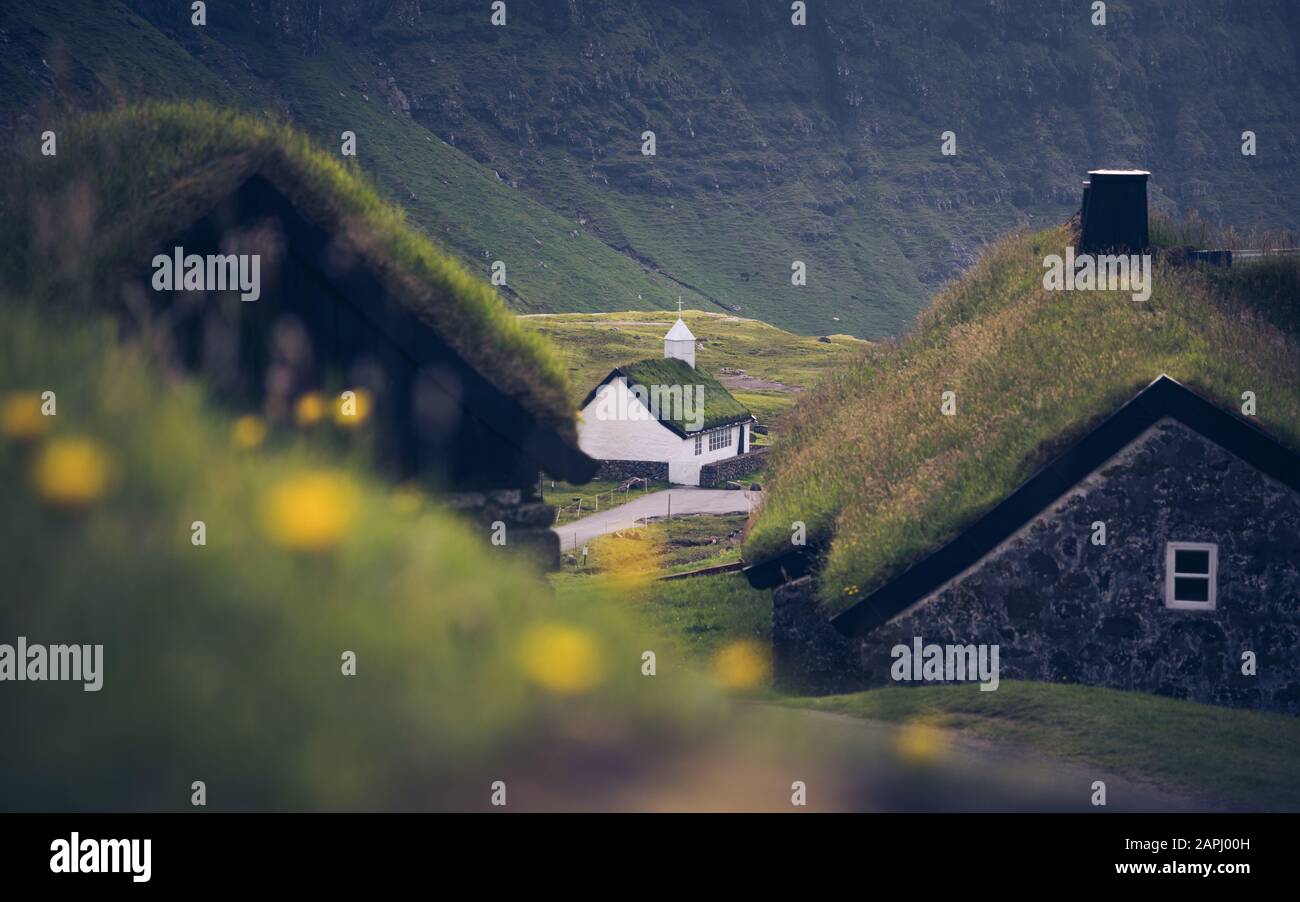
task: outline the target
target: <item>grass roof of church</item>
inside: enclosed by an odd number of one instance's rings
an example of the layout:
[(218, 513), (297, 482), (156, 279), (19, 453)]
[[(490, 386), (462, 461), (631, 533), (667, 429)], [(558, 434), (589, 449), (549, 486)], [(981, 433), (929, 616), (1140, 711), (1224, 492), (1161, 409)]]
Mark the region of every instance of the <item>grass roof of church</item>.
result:
[(50, 127), (57, 133), (57, 155), (45, 158), (32, 149), (13, 162), (0, 184), (0, 287), (66, 305), (81, 300), (90, 305), (114, 304), (121, 273), (140, 266), (144, 255), (199, 219), (254, 174), (267, 178), (309, 219), (346, 240), (391, 295), (406, 305), (488, 381), (521, 404), (539, 423), (576, 443), (575, 419), (567, 398), (565, 369), (546, 338), (520, 324), (496, 291), (407, 222), (402, 210), (384, 199), (355, 163), (318, 148), (305, 135), (289, 127), (202, 104), (151, 104), (80, 116)]
[[(680, 386), (695, 393), (695, 386), (703, 386), (703, 430), (749, 420), (751, 412), (736, 399), (709, 372), (674, 358), (651, 358), (617, 368), (628, 380), (629, 385), (656, 386)], [(661, 412), (662, 419), (680, 433), (688, 433), (687, 418), (679, 415), (685, 413), (684, 406)], [(678, 414), (671, 417), (662, 414)]]
[[(1163, 372), (1235, 414), (1241, 410), (1243, 392), (1255, 392), (1258, 415), (1249, 419), (1295, 450), (1300, 444), (1300, 257), (1220, 269), (1172, 266), (1156, 258), (1151, 299), (1135, 303), (1130, 292), (1048, 292), (1042, 286), (1044, 255), (1059, 254), (1078, 237), (1071, 225), (1032, 234), (1013, 235), (990, 247), (972, 270), (942, 291), (905, 339), (833, 371), (785, 418), (780, 440), (771, 451), (764, 503), (749, 524), (743, 555), (750, 562), (769, 560), (791, 551), (791, 523), (805, 522), (809, 545), (820, 550), (820, 601), (828, 615), (845, 609), (949, 541)], [(955, 392), (956, 416), (941, 416), (941, 395)]]

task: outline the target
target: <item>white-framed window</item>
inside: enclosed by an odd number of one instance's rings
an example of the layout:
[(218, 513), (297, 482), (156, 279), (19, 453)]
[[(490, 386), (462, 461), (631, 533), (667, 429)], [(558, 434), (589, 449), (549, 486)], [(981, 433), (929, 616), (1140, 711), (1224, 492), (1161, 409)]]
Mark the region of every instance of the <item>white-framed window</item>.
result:
[(722, 448), (729, 447), (732, 443), (732, 431), (730, 427), (716, 430), (710, 433), (709, 440), (709, 451), (715, 451)]
[(1166, 569), (1165, 592), (1166, 608), (1183, 610), (1212, 610), (1216, 608), (1217, 598), (1217, 558), (1218, 546), (1212, 543), (1190, 542), (1168, 542), (1166, 546)]
[(696, 434), (694, 441), (694, 454), (698, 456), (702, 454), (702, 434)]

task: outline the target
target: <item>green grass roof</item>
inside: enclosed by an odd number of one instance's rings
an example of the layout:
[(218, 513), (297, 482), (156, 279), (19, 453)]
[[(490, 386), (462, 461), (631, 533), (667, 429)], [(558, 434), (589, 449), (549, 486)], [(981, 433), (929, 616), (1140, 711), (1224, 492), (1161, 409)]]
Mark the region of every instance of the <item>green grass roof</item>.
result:
[(493, 289), (408, 225), (402, 211), (382, 199), (356, 165), (313, 146), (305, 136), (290, 128), (203, 105), (166, 104), (131, 107), (76, 118), (52, 128), (57, 132), (58, 156), (42, 157), (33, 152), (15, 162), (0, 189), (0, 265), (0, 285), (13, 293), (47, 298), (50, 303), (100, 305), (117, 302), (115, 286), (122, 271), (141, 265), (143, 255), (198, 219), (254, 173), (268, 178), (310, 219), (346, 239), (393, 296), (405, 303), (494, 386), (514, 398), (542, 424), (576, 442), (575, 418), (566, 398), (565, 370), (544, 337), (522, 327)]
[[(968, 275), (942, 292), (906, 340), (834, 371), (789, 416), (769, 464), (768, 494), (747, 535), (745, 559), (761, 562), (791, 550), (792, 523), (805, 522), (809, 541), (825, 550), (819, 590), (828, 614), (845, 609), (959, 533), (1057, 454), (1163, 372), (1235, 412), (1244, 391), (1256, 392), (1259, 424), (1289, 446), (1300, 448), (1300, 344), (1289, 325), (1300, 291), (1300, 261), (1293, 258), (1217, 271), (1155, 264), (1152, 298), (1139, 304), (1124, 292), (1049, 292), (1042, 289), (1043, 258), (1076, 240), (1065, 226), (1035, 234), (1008, 237), (990, 248)], [(955, 391), (957, 415), (940, 415), (941, 393)]]
[[(709, 429), (750, 419), (749, 410), (732, 396), (713, 376), (698, 367), (694, 368), (680, 360), (669, 358), (651, 358), (617, 368), (628, 379), (629, 385), (656, 386), (681, 386), (694, 392), (696, 386), (703, 386), (703, 429)], [(660, 412), (663, 419), (681, 433), (688, 432), (687, 420), (681, 416), (669, 418), (666, 414), (685, 412), (684, 405), (675, 409)]]

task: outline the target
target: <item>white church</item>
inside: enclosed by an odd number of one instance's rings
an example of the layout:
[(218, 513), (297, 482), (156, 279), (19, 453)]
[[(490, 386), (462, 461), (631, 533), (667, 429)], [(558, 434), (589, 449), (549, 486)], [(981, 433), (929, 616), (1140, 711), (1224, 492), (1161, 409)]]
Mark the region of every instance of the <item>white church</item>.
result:
[(745, 454), (751, 447), (752, 414), (709, 374), (695, 367), (695, 337), (680, 316), (665, 337), (663, 359), (652, 358), (613, 369), (588, 395), (583, 403), (579, 425), (579, 445), (587, 455), (602, 462), (603, 473), (625, 475), (663, 474), (665, 463), (667, 479), (675, 484), (700, 485), (701, 466)]

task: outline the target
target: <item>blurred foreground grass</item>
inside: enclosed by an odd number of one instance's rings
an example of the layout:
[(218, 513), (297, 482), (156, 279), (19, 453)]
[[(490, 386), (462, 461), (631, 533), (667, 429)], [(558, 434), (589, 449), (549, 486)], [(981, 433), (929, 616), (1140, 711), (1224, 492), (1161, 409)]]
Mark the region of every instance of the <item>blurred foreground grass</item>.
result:
[(790, 705), (864, 718), (953, 730), (1044, 753), (1061, 759), (1079, 761), (1125, 775), (1197, 792), (1207, 798), (1265, 810), (1295, 810), (1300, 807), (1300, 770), (1296, 766), (1296, 749), (1300, 739), (1300, 719), (1276, 713), (1225, 708), (1147, 694), (1087, 686), (1004, 680), (995, 692), (982, 692), (976, 685), (881, 688), (853, 694), (815, 698), (787, 699)]
[[(626, 610), (593, 595), (557, 596), (534, 572), (471, 534), (409, 486), (396, 491), (368, 477), (362, 463), (311, 439), (270, 429), (253, 415), (232, 419), (205, 407), (200, 386), (163, 378), (137, 348), (119, 345), (111, 321), (61, 320), (22, 301), (0, 301), (0, 477), (6, 487), (0, 530), (0, 642), (103, 644), (103, 689), (86, 693), (79, 682), (0, 683), (0, 809), (186, 809), (194, 780), (206, 782), (209, 807), (266, 809), (486, 807), (489, 782), (528, 770), (538, 748), (594, 747), (630, 768), (648, 764), (654, 742), (706, 736), (720, 696), (681, 667), (651, 679), (642, 676), (642, 652), (654, 642)], [(39, 407), (42, 391), (56, 392), (57, 415), (44, 418)], [(356, 676), (342, 675), (342, 655), (356, 655)], [(196, 520), (206, 527), (206, 546), (191, 543)]]

